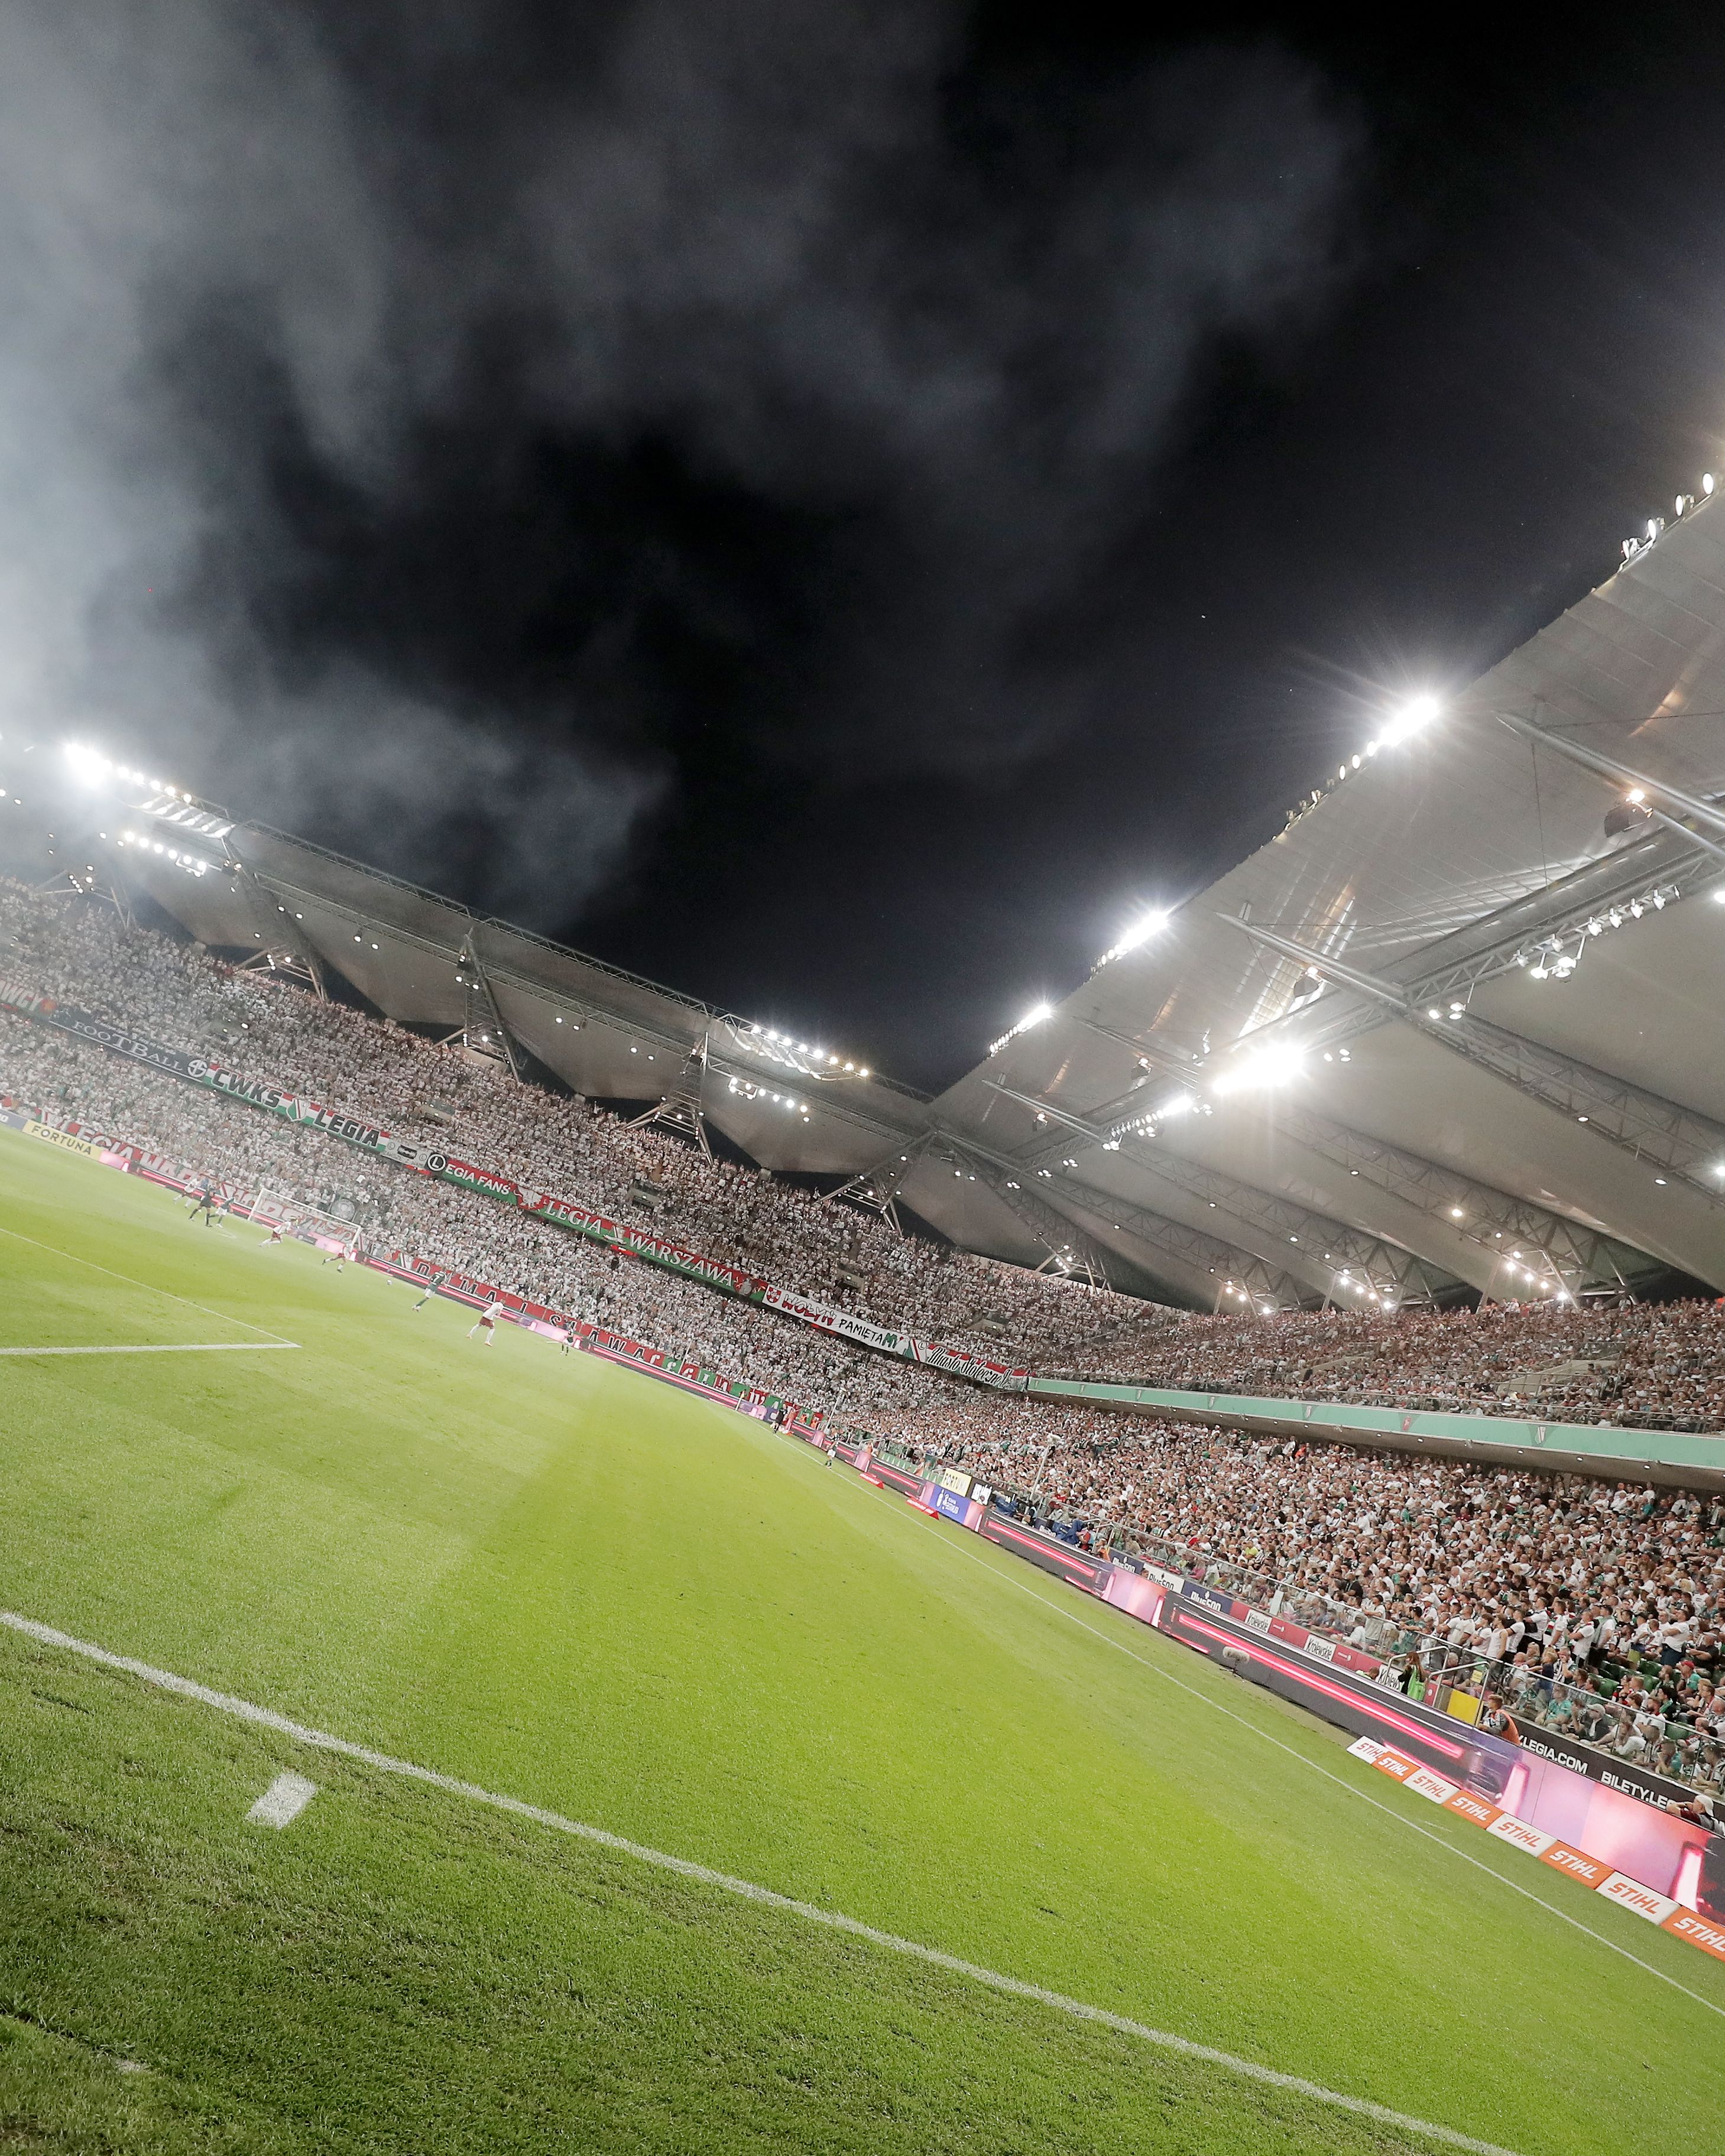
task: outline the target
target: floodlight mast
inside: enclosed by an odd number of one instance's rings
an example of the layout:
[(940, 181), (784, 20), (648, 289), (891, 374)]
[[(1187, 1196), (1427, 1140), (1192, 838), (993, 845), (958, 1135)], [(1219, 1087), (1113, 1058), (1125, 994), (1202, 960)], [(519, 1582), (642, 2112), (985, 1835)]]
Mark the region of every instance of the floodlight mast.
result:
[(842, 1199), (880, 1216), (902, 1237), (908, 1234), (899, 1218), (897, 1203), (904, 1181), (930, 1146), (932, 1134), (926, 1132), (913, 1140), (903, 1141), (905, 1150), (900, 1151), (897, 1147), (875, 1166), (855, 1174), (824, 1194), (819, 1203), (829, 1204)]
[(464, 1044), (470, 1046), (475, 993), (477, 989), (482, 1012), (489, 1019), (511, 1076), (520, 1082), (522, 1077), (522, 1068), (516, 1042), (498, 1004), (489, 976), (475, 949), (476, 925), (465, 937), (457, 959), (458, 969), (465, 968), (474, 978), (465, 988), (466, 1009), (462, 1034)]
[(680, 1073), (655, 1105), (629, 1122), (629, 1128), (667, 1127), (696, 1145), (704, 1154), (711, 1155), (711, 1149), (706, 1131), (703, 1091), (712, 1030), (711, 1024), (689, 1050)]

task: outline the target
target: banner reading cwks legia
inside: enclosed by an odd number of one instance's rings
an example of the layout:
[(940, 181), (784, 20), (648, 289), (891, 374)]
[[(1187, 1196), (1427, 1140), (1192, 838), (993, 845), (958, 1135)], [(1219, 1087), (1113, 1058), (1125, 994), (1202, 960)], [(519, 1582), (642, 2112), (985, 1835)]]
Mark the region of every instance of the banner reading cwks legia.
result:
[(925, 1341), (772, 1285), (764, 1278), (546, 1192), (531, 1197), (511, 1178), (438, 1148), (398, 1137), (382, 1127), (330, 1109), (265, 1081), (250, 1079), (217, 1061), (169, 1047), (124, 1024), (37, 993), (22, 984), (0, 979), (0, 1006), (188, 1083), (218, 1091), (301, 1127), (317, 1129), (374, 1155), (512, 1205), (531, 1214), (747, 1300), (756, 1301), (819, 1330), (845, 1337), (879, 1352), (920, 1362), (1000, 1390), (1024, 1391), (1030, 1374), (958, 1348)]

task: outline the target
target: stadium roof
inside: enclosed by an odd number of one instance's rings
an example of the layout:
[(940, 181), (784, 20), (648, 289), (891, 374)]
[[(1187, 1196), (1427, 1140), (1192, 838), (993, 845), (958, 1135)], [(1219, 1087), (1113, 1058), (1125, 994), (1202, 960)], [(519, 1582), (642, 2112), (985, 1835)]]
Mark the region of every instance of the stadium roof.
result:
[[(1725, 511), (1703, 499), (1579, 604), (1438, 710), (1394, 716), (1283, 831), (1006, 1044), (932, 1105), (933, 1116), (1021, 1163), (1055, 1208), (1194, 1298), (1231, 1300), (1441, 1298), (1464, 1285), (1495, 1296), (1584, 1289), (1668, 1265), (1725, 1288), (1725, 918), (1711, 900), (1725, 897)], [(1574, 760), (1574, 746), (1627, 768), (1621, 778)]]
[(1027, 1263), (1092, 1264), (1192, 1304), (1382, 1303), (1577, 1293), (1678, 1269), (1725, 1291), (1725, 511), (1706, 498), (1634, 552), (1615, 577), (1461, 693), (1396, 714), (1260, 850), (1145, 933), (934, 1101), (730, 1014), (110, 766), (141, 840), (121, 850), (127, 873), (204, 942), (336, 968), (389, 1016), (534, 1056), (582, 1093), (644, 1101), (698, 1088), (707, 1117), (770, 1168), (896, 1178), (907, 1204), (959, 1243)]

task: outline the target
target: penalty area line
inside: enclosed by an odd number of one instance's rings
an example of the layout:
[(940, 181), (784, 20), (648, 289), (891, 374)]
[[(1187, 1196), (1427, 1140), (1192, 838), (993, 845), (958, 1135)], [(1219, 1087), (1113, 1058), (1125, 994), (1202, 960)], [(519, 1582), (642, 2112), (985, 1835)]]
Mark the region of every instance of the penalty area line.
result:
[(15, 1613), (0, 1610), (0, 1624), (44, 1646), (66, 1651), (312, 1748), (467, 1799), (694, 1882), (862, 1940), (883, 1949), (968, 1979), (1003, 1995), (1029, 2001), (1184, 2058), (1476, 2156), (1513, 2156), (1513, 2152), (1460, 2132), (1192, 2041), (869, 1925), (839, 1912), (825, 1909), (549, 1810), (293, 1722), (276, 1712), (78, 1639)]
[(40, 1358), (52, 1356), (127, 1354), (167, 1353), (270, 1352), (298, 1348), (301, 1344), (285, 1340), (266, 1340), (249, 1342), (121, 1344), (90, 1346), (0, 1347), (0, 1356)]

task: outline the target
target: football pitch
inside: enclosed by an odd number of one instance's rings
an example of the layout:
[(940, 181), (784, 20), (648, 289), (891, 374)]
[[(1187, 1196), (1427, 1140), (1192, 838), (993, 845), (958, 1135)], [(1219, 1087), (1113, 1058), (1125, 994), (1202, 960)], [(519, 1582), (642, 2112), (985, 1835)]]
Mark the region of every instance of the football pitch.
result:
[[(491, 1348), (465, 1337), (470, 1314), (237, 1225), (194, 1227), (168, 1194), (0, 1129), (0, 1610), (223, 1697), (173, 1690), (12, 1625), (0, 1626), (0, 2147), (37, 2152), (641, 2150), (1338, 2152), (1489, 2146), (1534, 2156), (1714, 2148), (1725, 2113), (1725, 1968), (1430, 1806), (1345, 1753), (1342, 1737), (1153, 1634), (738, 1414), (501, 1325)], [(316, 1789), (283, 1826), (247, 1815), (286, 1775)]]

